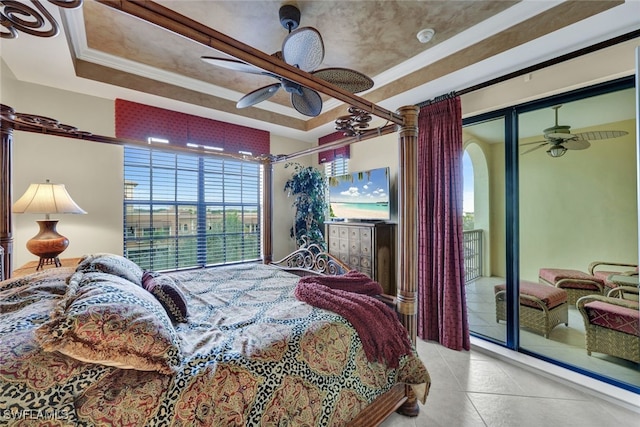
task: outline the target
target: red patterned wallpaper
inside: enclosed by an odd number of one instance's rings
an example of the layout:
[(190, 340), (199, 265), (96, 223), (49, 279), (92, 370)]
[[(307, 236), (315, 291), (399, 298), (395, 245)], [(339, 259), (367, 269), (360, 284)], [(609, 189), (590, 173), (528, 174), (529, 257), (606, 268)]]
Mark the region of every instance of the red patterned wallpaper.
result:
[(223, 148), (225, 152), (234, 154), (240, 151), (247, 151), (255, 155), (270, 154), (270, 136), (269, 132), (200, 117), (119, 99), (115, 100), (115, 117), (116, 137), (146, 141), (149, 136), (168, 139), (172, 145), (186, 146), (187, 142), (202, 145), (212, 146)]

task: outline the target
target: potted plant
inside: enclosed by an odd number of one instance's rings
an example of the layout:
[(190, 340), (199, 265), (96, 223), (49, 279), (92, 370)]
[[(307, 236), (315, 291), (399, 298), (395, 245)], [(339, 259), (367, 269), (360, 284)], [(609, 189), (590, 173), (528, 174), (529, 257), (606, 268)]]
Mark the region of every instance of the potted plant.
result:
[(293, 225), (290, 230), (290, 237), (294, 238), (298, 247), (316, 244), (326, 250), (326, 246), (322, 229), (327, 208), (326, 196), (327, 188), (326, 180), (320, 170), (310, 166), (306, 167), (298, 163), (290, 162), (285, 167), (293, 167), (294, 171), (291, 177), (285, 184), (284, 190), (288, 192), (288, 197), (294, 197), (293, 205), (296, 209)]

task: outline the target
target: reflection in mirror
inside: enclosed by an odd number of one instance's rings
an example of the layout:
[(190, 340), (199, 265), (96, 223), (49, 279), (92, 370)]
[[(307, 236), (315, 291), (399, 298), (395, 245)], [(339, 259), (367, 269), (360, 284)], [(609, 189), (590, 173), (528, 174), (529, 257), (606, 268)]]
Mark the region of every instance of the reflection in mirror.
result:
[(497, 321), (496, 300), (494, 286), (505, 283), (506, 271), (505, 219), (505, 155), (504, 148), (505, 122), (503, 117), (463, 127), (463, 140), (465, 151), (463, 162), (464, 194), (463, 198), (464, 214), (464, 232), (465, 288), (470, 332), (482, 336), (504, 343), (506, 339), (506, 327), (505, 320)]
[[(616, 337), (615, 326), (598, 331), (607, 334), (608, 345), (591, 348), (591, 356), (586, 350), (586, 340), (590, 326), (583, 318), (588, 315), (579, 309), (581, 297), (594, 294), (602, 295), (617, 284), (608, 277), (617, 272), (635, 272), (638, 258), (638, 212), (637, 208), (634, 88), (630, 88), (556, 105), (551, 105), (519, 115), (519, 199), (521, 300), (520, 305), (520, 345), (522, 349), (626, 383), (640, 386), (640, 370), (632, 352), (618, 351), (617, 346), (625, 347), (625, 339)], [(614, 264), (597, 266), (595, 273), (588, 268), (594, 261), (606, 261)]]

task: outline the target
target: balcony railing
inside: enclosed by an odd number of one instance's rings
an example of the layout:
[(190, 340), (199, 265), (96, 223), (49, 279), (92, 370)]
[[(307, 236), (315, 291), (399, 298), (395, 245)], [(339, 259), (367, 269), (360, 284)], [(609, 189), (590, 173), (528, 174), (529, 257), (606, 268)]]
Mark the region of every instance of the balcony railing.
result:
[(465, 271), (465, 284), (477, 278), (482, 276), (482, 251), (483, 247), (482, 242), (482, 230), (471, 230), (467, 231), (463, 231), (464, 265)]

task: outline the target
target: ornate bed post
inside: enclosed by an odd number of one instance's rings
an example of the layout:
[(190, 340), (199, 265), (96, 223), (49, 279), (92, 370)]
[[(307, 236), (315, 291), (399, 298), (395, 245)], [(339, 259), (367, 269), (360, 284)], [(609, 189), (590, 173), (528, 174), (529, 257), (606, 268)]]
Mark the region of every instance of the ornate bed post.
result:
[(273, 182), (273, 166), (270, 157), (262, 162), (263, 170), (263, 202), (262, 235), (262, 247), (263, 263), (268, 264), (273, 261), (272, 228), (272, 204)]
[(399, 109), (398, 113), (404, 117), (404, 124), (399, 127), (399, 158), (398, 181), (398, 214), (397, 263), (398, 267), (397, 272), (397, 309), (401, 321), (409, 332), (411, 339), (415, 343), (417, 332), (417, 286), (418, 270), (417, 255), (418, 251), (417, 236), (418, 223), (417, 218), (417, 200), (418, 196), (417, 179), (417, 150), (418, 120), (419, 108), (415, 106), (406, 106)]
[[(13, 122), (4, 119), (0, 121), (1, 134), (0, 157), (0, 179), (1, 183), (0, 190), (0, 244), (4, 249), (4, 270), (3, 275), (0, 280), (3, 280), (10, 276), (13, 267), (12, 263), (13, 257), (13, 245), (12, 208), (12, 166), (13, 144), (12, 138), (13, 134)], [(0, 111), (1, 117), (13, 119), (15, 113), (13, 109), (0, 103)]]

